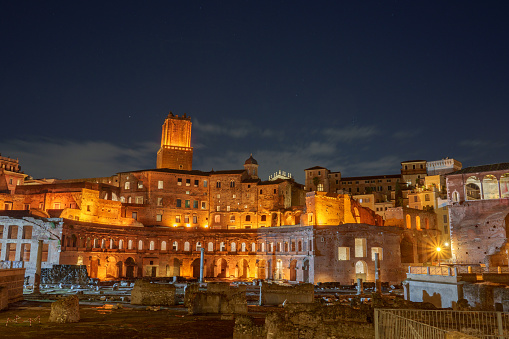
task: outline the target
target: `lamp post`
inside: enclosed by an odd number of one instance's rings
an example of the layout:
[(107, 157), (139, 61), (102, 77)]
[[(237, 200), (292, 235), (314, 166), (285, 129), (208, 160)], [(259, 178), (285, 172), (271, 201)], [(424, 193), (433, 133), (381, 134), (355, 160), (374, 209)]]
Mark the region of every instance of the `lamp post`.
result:
[(440, 266), (440, 254), (441, 248), (439, 247), (436, 248), (438, 262), (438, 266)]

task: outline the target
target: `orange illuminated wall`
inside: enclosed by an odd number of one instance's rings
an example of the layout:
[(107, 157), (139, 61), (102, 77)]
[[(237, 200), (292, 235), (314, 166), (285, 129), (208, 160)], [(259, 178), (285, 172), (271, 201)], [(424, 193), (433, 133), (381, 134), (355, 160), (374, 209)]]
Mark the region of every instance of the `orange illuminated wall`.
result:
[(185, 115), (180, 117), (178, 115), (174, 115), (170, 112), (162, 127), (161, 146), (157, 154), (157, 168), (164, 168), (184, 170), (192, 170), (192, 161), (193, 149), (191, 146), (191, 127), (192, 125), (190, 117)]

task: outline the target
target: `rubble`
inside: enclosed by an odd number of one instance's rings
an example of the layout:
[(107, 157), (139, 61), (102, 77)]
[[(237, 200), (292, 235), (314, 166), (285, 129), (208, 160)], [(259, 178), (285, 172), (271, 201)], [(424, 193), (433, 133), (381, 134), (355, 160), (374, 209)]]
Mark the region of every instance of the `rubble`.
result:
[(158, 284), (152, 283), (142, 280), (137, 280), (131, 292), (131, 304), (138, 305), (163, 306), (170, 306), (176, 304), (176, 287), (171, 284)]
[(51, 305), (51, 311), (49, 319), (49, 322), (65, 323), (68, 322), (77, 322), (80, 320), (79, 301), (78, 296), (72, 295), (74, 296), (69, 296), (56, 301)]

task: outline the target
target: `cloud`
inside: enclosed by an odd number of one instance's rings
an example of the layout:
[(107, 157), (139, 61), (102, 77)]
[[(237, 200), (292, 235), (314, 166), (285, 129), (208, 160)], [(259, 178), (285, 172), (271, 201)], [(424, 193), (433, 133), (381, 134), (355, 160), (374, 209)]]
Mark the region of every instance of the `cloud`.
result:
[(458, 143), (460, 146), (477, 148), (482, 147), (492, 147), (498, 145), (498, 144), (491, 141), (476, 139), (469, 139), (467, 140), (463, 140)]
[(422, 132), (419, 130), (400, 130), (402, 131), (398, 131), (392, 134), (392, 137), (398, 139), (406, 139), (414, 137), (420, 134)]
[(224, 121), (220, 124), (214, 123), (202, 123), (196, 118), (193, 123), (193, 128), (200, 132), (201, 137), (205, 135), (225, 136), (236, 139), (245, 138), (253, 135), (267, 137), (279, 137), (282, 133), (269, 129), (262, 129), (254, 125), (249, 120), (232, 120)]
[(157, 150), (160, 145), (149, 142), (143, 142), (127, 147), (103, 141), (78, 141), (51, 139), (40, 139), (27, 141), (17, 139), (0, 142), (0, 147), (5, 155), (20, 159), (22, 170), (27, 174), (37, 178), (56, 178), (65, 179), (110, 176), (118, 172), (146, 168), (155, 168)]
[(368, 139), (379, 134), (379, 132), (375, 126), (367, 126), (363, 127), (355, 126), (343, 128), (328, 128), (323, 130), (322, 132), (325, 136), (329, 137), (331, 141), (340, 142), (351, 142), (355, 140), (359, 140)]

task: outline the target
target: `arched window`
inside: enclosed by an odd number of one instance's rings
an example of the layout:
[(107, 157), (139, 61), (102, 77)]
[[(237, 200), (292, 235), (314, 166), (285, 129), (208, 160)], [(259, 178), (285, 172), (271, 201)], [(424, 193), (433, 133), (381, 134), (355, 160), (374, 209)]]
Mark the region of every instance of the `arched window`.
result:
[(235, 181), (231, 180), (230, 183), (230, 187), (233, 188), (235, 187)]
[(141, 240), (139, 240), (138, 245), (138, 250), (142, 250), (143, 248), (143, 241)]
[(507, 174), (502, 175), (500, 179), (500, 184), (501, 198), (509, 198), (509, 173), (505, 173)]
[(480, 200), (481, 198), (481, 188), (480, 182), (477, 178), (472, 176), (467, 179), (466, 184), (466, 200)]
[(214, 219), (215, 223), (220, 223), (220, 216), (221, 215), (217, 214), (215, 216), (214, 214)]
[(166, 241), (162, 241), (161, 244), (161, 250), (164, 251), (166, 250)]
[(121, 240), (119, 240), (119, 249), (122, 250), (124, 246), (124, 242), (121, 238)]
[(261, 252), (265, 252), (265, 244), (263, 241), (261, 244)]
[(417, 230), (421, 230), (421, 226), (420, 217), (418, 216), (416, 216), (416, 228)]
[(253, 243), (251, 245), (251, 252), (256, 252), (256, 245), (257, 244)]
[(226, 251), (226, 247), (224, 242), (221, 242), (220, 245), (220, 251)]
[(409, 214), (407, 214), (406, 217), (406, 225), (407, 229), (411, 229), (412, 228), (411, 225), (411, 218)]
[(320, 192), (324, 191), (324, 187), (323, 184), (319, 183), (321, 184), (318, 184), (317, 189), (317, 191), (321, 191)]
[(110, 244), (109, 245), (110, 249), (114, 249), (114, 240), (112, 239), (110, 239)]
[(190, 243), (186, 241), (184, 244), (184, 251), (190, 251)]
[(201, 242), (197, 241), (199, 242), (196, 242), (196, 251), (200, 251), (201, 247), (202, 247)]
[(154, 241), (150, 241), (149, 246), (149, 250), (155, 250), (155, 245)]
[(429, 219), (427, 218), (425, 218), (425, 228), (428, 229), (429, 229)]
[(208, 251), (211, 252), (213, 251), (213, 244), (214, 243), (210, 242), (208, 244)]
[(172, 249), (175, 251), (179, 250), (178, 249), (178, 243), (179, 242), (175, 241), (172, 243)]
[(101, 246), (102, 249), (105, 249), (106, 247), (106, 243), (105, 239), (102, 239)]
[(492, 175), (486, 175), (483, 179), (482, 188), (483, 186), (483, 195), (484, 199), (499, 199), (500, 197), (499, 190), (498, 181), (496, 177)]
[(246, 215), (245, 221), (248, 222), (250, 221), (251, 217), (250, 215)]
[(236, 244), (237, 243), (233, 242), (231, 244), (231, 252), (235, 252), (236, 250)]
[(128, 240), (128, 249), (131, 250), (133, 249), (133, 241), (132, 240)]
[(241, 245), (241, 252), (245, 252), (246, 250), (246, 245), (247, 244), (243, 243)]

